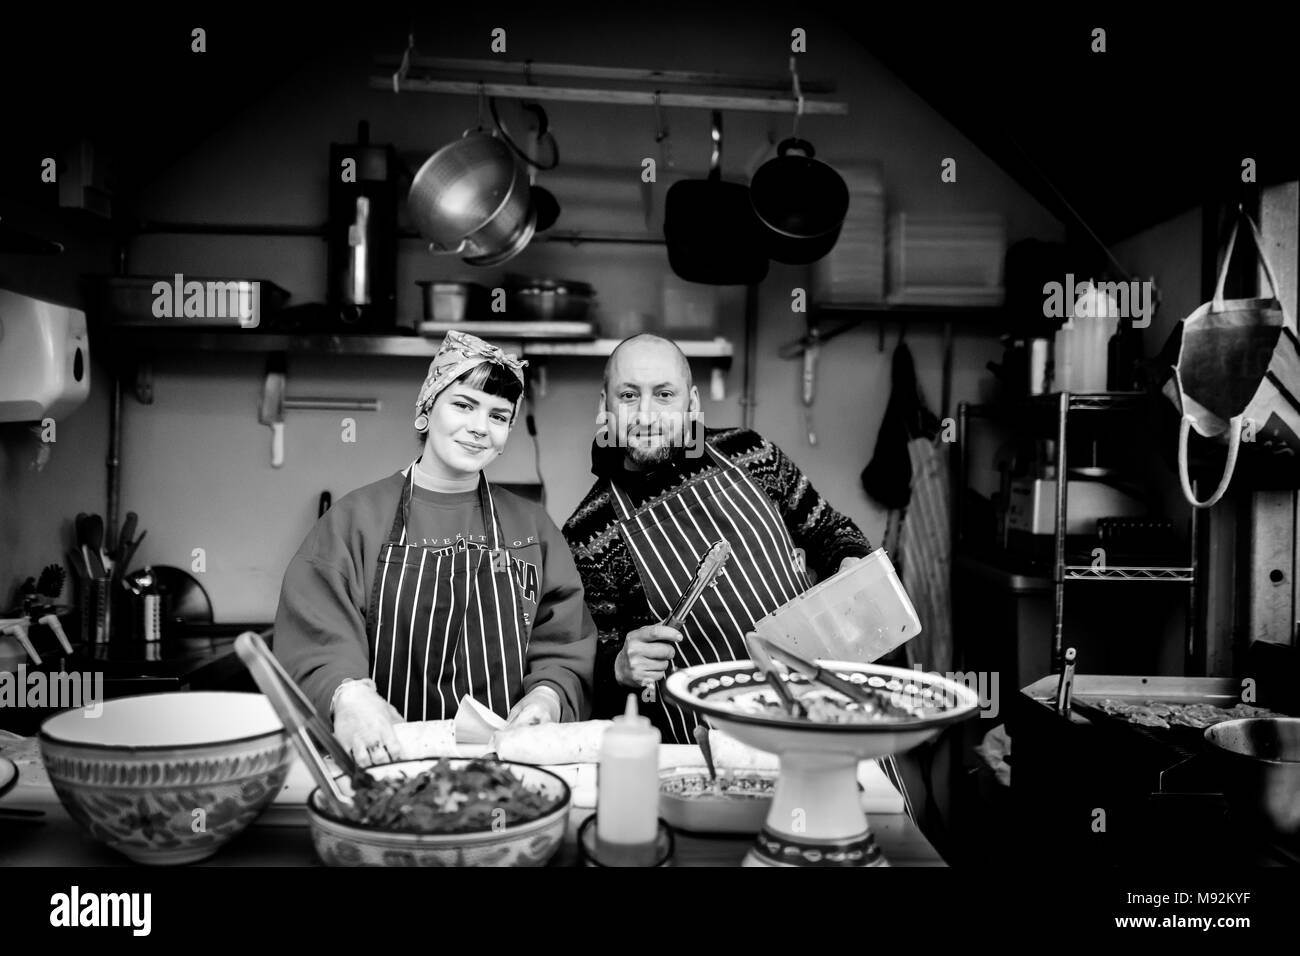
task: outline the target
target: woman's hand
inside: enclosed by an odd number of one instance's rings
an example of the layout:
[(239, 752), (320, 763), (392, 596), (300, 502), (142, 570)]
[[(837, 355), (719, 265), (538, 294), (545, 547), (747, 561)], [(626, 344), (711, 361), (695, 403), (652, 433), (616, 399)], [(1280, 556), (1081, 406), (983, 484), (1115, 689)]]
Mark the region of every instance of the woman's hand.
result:
[(394, 728), (395, 723), (404, 722), (401, 714), (365, 682), (355, 681), (344, 685), (339, 689), (334, 711), (334, 733), (362, 767), (378, 763), (385, 763), (404, 759)]
[(861, 561), (862, 557), (851, 556), (842, 559), (837, 570), (838, 571), (843, 571), (850, 566)]
[(518, 701), (508, 714), (506, 725), (503, 729), (547, 723), (559, 722), (561, 714), (560, 698), (558, 694), (551, 686), (539, 685)]

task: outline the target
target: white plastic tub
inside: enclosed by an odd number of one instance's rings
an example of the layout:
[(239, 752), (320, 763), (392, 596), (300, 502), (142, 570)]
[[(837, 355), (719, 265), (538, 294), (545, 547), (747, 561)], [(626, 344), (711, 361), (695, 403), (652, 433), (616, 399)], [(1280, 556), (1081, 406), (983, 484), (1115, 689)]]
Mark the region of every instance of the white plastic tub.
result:
[(803, 657), (871, 663), (921, 632), (921, 622), (885, 550), (877, 549), (861, 561), (825, 580), (757, 622), (757, 634)]

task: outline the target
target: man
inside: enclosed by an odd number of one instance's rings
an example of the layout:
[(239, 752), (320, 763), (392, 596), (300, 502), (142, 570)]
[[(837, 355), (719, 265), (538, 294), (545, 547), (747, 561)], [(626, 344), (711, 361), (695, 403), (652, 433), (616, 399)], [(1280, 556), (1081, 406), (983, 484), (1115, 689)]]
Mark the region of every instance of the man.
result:
[[(751, 430), (702, 428), (699, 398), (686, 357), (672, 341), (642, 333), (620, 343), (608, 360), (600, 404), (602, 426), (592, 451), (595, 484), (564, 527), (599, 635), (594, 678), (594, 717), (608, 717), (622, 711), (628, 693), (644, 689), (642, 709), (661, 731), (665, 743), (693, 743), (694, 715), (665, 701), (659, 680), (674, 667), (749, 657), (743, 639), (757, 621), (810, 586), (809, 569), (823, 579), (873, 550), (861, 531), (817, 493), (799, 469), (780, 449)], [(700, 556), (719, 538), (729, 541), (733, 551), (717, 588), (708, 590), (680, 631), (659, 624), (695, 572)]]

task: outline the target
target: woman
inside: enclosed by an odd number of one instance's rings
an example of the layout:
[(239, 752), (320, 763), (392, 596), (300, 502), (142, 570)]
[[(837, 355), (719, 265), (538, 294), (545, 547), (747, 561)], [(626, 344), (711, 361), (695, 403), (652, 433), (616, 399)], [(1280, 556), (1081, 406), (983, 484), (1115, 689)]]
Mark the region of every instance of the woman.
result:
[(286, 570), (275, 627), (274, 651), (322, 714), (331, 714), (336, 734), (363, 764), (403, 759), (393, 722), (453, 718), (465, 694), (515, 724), (584, 719), (589, 714), (596, 633), (567, 543), (541, 506), (488, 484), (482, 470), (503, 451), (522, 401), (524, 364), (475, 336), (451, 331), (435, 355), (417, 401), (415, 425), (423, 452), (407, 469), (346, 495), (317, 522)]

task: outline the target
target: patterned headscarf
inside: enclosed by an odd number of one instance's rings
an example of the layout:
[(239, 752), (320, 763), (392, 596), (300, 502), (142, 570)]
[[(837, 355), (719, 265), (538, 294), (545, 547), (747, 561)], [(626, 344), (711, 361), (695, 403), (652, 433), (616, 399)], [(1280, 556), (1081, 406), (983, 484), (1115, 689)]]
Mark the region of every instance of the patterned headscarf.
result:
[[(524, 381), (523, 368), (529, 363), (517, 359), (513, 353), (508, 353), (474, 335), (453, 330), (448, 332), (430, 364), (426, 378), (420, 390), (416, 405), (416, 415), (427, 413), (442, 390), (466, 372), (485, 362), (492, 362), (504, 366), (510, 370), (522, 385)], [(522, 393), (512, 414), (512, 423), (522, 401)]]

